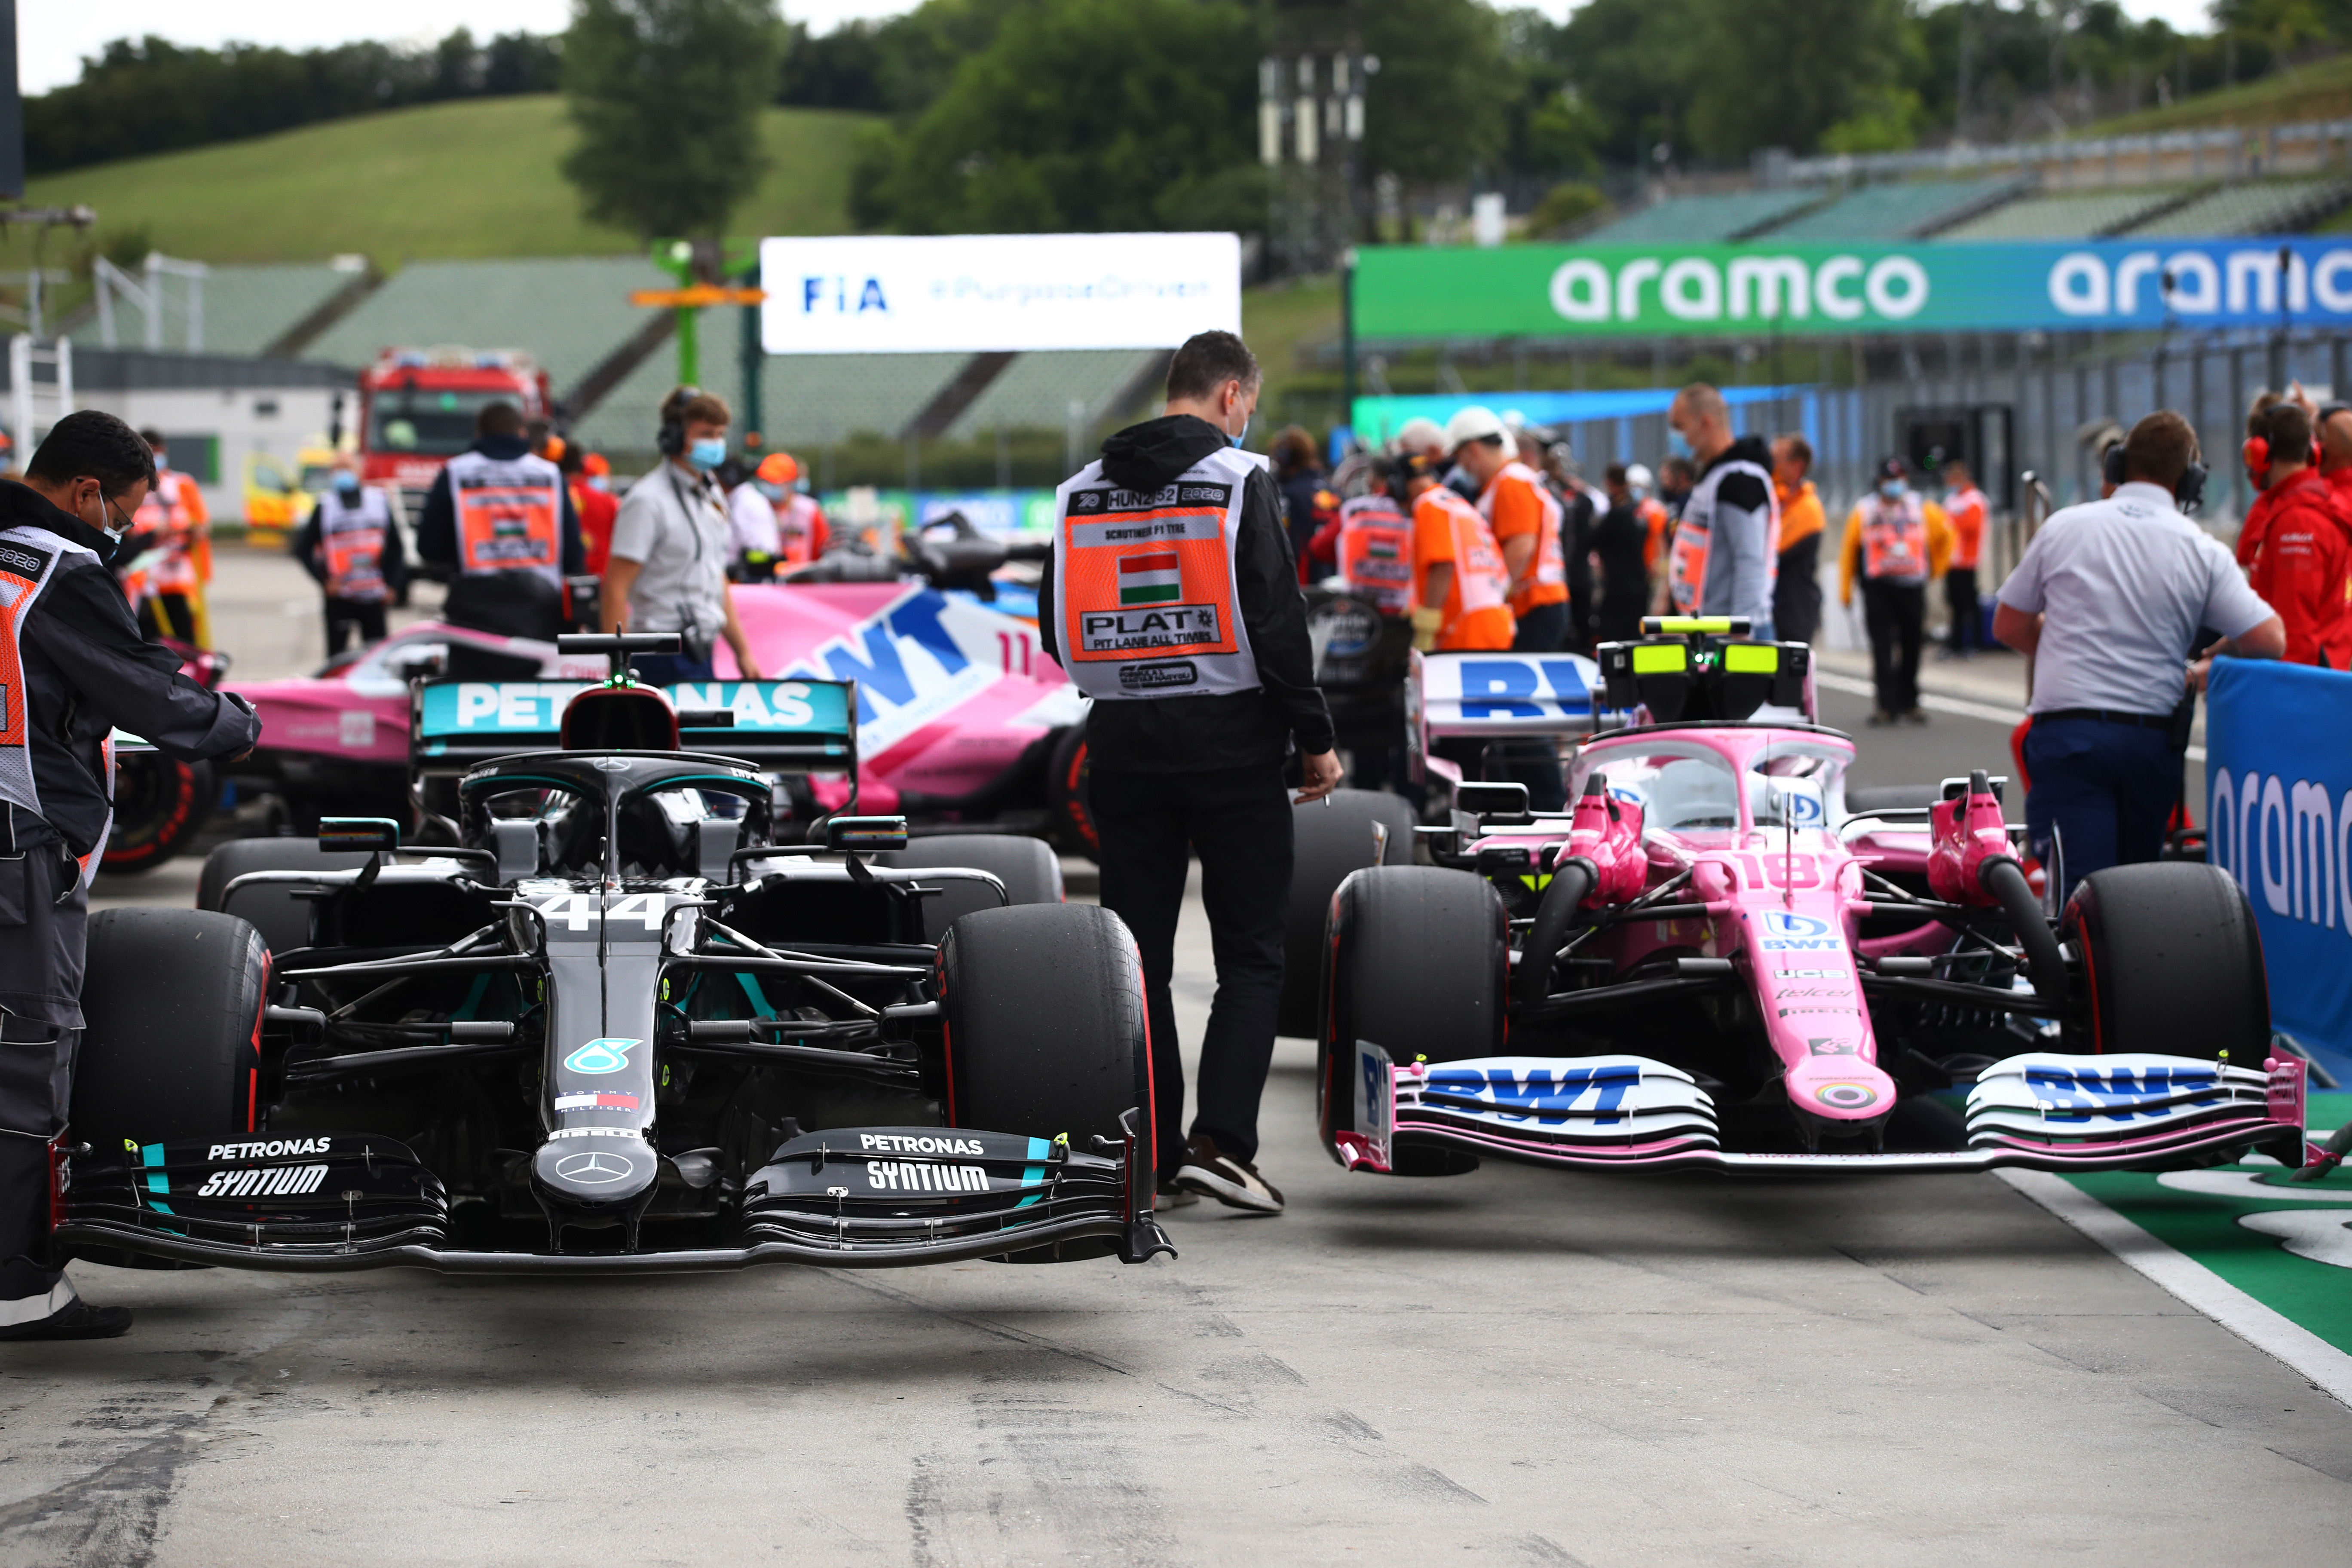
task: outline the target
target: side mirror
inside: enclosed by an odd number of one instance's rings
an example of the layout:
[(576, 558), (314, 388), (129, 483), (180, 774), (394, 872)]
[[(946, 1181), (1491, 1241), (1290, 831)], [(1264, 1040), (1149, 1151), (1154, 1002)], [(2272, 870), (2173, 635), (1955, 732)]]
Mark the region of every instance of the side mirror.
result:
[(908, 837), (907, 819), (901, 816), (834, 816), (825, 824), (825, 847), (831, 852), (877, 853), (905, 849)]
[(391, 852), (400, 848), (400, 826), (394, 819), (375, 817), (321, 817), (317, 840), (320, 850), (342, 853)]
[(1530, 820), (1529, 793), (1525, 784), (1508, 782), (1465, 782), (1455, 785), (1454, 807), (1484, 819), (1523, 821)]

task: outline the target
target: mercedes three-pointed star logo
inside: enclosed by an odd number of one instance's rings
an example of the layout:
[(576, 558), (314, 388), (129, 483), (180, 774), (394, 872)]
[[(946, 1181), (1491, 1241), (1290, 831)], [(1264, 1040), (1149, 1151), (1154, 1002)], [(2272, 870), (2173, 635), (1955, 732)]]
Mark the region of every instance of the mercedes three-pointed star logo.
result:
[(555, 1162), (554, 1172), (558, 1177), (583, 1185), (611, 1184), (627, 1179), (634, 1172), (634, 1162), (627, 1154), (597, 1151), (567, 1155)]

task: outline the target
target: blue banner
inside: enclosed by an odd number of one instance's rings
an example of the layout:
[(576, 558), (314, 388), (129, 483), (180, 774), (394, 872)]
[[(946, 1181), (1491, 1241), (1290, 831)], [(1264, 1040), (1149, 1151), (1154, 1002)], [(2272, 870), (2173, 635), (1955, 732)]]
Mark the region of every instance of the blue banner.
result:
[(2352, 1084), (2352, 674), (2273, 661), (2216, 659), (2208, 698), (2207, 796), (2210, 859), (2233, 875), (2246, 890), (2261, 930), (2275, 1026), (2296, 1037), (2344, 1083)]

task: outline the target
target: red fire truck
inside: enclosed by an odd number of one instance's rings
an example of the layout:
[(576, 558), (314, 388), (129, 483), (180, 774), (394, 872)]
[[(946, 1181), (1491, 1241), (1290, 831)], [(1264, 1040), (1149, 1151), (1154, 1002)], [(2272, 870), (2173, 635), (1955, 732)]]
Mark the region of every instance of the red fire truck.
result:
[(528, 354), (518, 351), (479, 351), (446, 345), (425, 349), (387, 349), (361, 378), (360, 452), (365, 483), (397, 485), (411, 520), (420, 514), (426, 493), (446, 460), (473, 444), (476, 415), (488, 404), (502, 401), (517, 404), (528, 420), (547, 418), (552, 405), (548, 375)]

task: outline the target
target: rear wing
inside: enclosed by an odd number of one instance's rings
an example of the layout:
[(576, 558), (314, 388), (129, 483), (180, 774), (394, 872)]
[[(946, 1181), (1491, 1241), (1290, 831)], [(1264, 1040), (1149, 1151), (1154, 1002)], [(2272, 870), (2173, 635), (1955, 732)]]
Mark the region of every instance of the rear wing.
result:
[(1565, 653), (1415, 653), (1408, 683), (1408, 718), (1423, 742), (1434, 738), (1582, 734), (1594, 729), (1601, 686), (1599, 667), (1588, 657)]
[[(680, 716), (680, 749), (734, 757), (766, 772), (856, 773), (856, 710), (852, 684), (841, 681), (796, 679), (770, 681), (688, 681), (660, 688)], [(574, 696), (597, 683), (586, 681), (476, 681), (431, 678), (414, 683), (410, 749), (414, 767), (422, 774), (452, 775), (499, 757), (559, 748), (563, 710)]]

